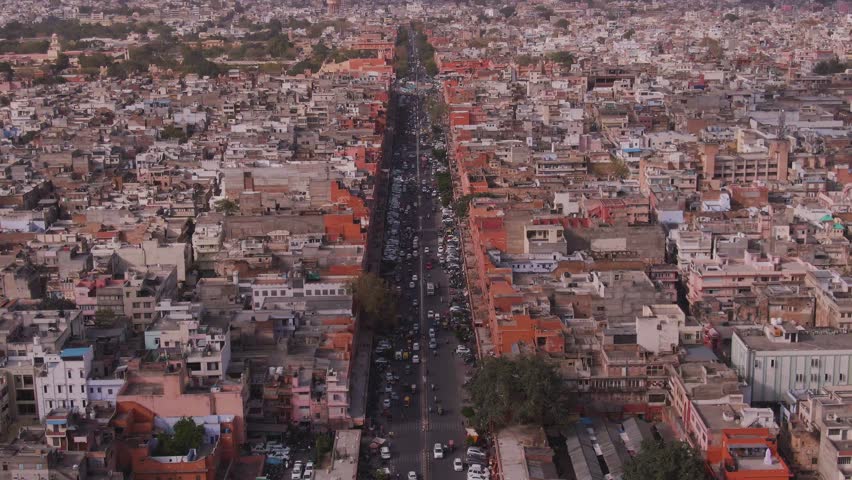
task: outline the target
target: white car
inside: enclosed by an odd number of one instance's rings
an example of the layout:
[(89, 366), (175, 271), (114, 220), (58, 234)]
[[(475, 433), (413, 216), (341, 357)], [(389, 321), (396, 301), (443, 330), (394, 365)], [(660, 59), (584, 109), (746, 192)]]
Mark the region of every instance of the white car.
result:
[(391, 454), (390, 450), (388, 446), (382, 446), (380, 450), (380, 455), (382, 460), (387, 460), (391, 459)]
[(412, 471), (409, 471), (407, 475), (407, 480), (417, 480), (418, 477), (417, 476), (416, 472)]
[(420, 358), (419, 355), (413, 355), (412, 358), (412, 363), (417, 364), (421, 363), (420, 362)]
[(412, 346), (412, 350), (415, 351), (419, 351), (420, 349), (420, 347), (419, 342), (414, 342)]
[(471, 473), (484, 476), (484, 477), (488, 477), (490, 472), (488, 468), (478, 464), (472, 464), (469, 468), (468, 472)]
[(425, 254), (429, 254), (430, 253), (430, 249), (427, 245), (425, 248), (424, 246), (424, 252)]
[(413, 275), (412, 276), (412, 282), (417, 282), (418, 280), (418, 276), (419, 275), (415, 274)]
[(461, 459), (461, 458), (456, 457), (453, 462), (453, 467), (454, 471), (459, 472), (463, 471), (464, 467), (463, 463)]
[(391, 400), (386, 398), (386, 399), (383, 400), (383, 407), (387, 409), (388, 408), (390, 408), (391, 404)]
[(435, 443), (433, 449), (433, 458), (436, 459), (442, 459), (444, 456), (444, 451), (443, 446), (439, 443)]
[(431, 320), (432, 319), (435, 317), (435, 314), (433, 310), (428, 310), (427, 314), (427, 318)]
[(314, 472), (314, 463), (310, 460), (305, 466), (304, 471), (302, 477), (305, 480), (310, 480), (313, 478)]
[(465, 355), (470, 353), (471, 352), (469, 348), (468, 347), (463, 345), (459, 345), (456, 349), (456, 354), (459, 355)]
[(301, 461), (296, 461), (293, 466), (293, 469), (291, 475), (291, 480), (301, 480), (302, 476), (302, 473), (303, 465)]
[(409, 283), (409, 287), (410, 289), (414, 289), (415, 287), (415, 281), (414, 283), (413, 281)]

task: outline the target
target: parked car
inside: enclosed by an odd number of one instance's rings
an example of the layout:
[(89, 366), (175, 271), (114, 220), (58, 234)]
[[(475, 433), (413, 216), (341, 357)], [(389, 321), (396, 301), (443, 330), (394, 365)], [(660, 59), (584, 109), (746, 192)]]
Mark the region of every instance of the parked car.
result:
[(466, 355), (471, 353), (471, 351), (467, 346), (463, 345), (458, 345), (455, 352), (458, 355)]
[(454, 471), (459, 472), (463, 471), (464, 467), (463, 461), (459, 458), (458, 457), (454, 459), (453, 463), (453, 467)]
[(313, 478), (314, 472), (314, 463), (310, 460), (305, 466), (304, 471), (302, 477), (305, 480), (310, 480)]
[(391, 454), (390, 450), (388, 446), (382, 446), (380, 450), (380, 455), (382, 460), (387, 460), (391, 459)]
[(291, 480), (301, 480), (302, 476), (303, 465), (301, 461), (296, 461), (293, 466), (293, 467), (291, 475)]

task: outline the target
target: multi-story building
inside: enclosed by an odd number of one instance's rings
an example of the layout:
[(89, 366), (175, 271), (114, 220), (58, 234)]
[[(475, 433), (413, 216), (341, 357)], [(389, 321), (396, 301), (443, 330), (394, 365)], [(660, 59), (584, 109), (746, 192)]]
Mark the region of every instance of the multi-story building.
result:
[(204, 310), (201, 305), (187, 302), (176, 303), (166, 302), (159, 305), (158, 309), (163, 315), (145, 330), (145, 349), (159, 356), (174, 356), (185, 359), (190, 378), (197, 385), (212, 385), (225, 378), (231, 359), (231, 341), (228, 321), (224, 318), (211, 316), (205, 320)]
[(687, 298), (692, 305), (710, 298), (729, 304), (737, 295), (746, 294), (751, 294), (754, 286), (768, 284), (784, 284), (797, 285), (802, 284), (808, 269), (806, 265), (798, 262), (784, 262), (779, 258), (761, 259), (749, 252), (745, 252), (745, 260), (741, 263), (723, 263), (717, 260), (694, 262), (688, 272), (687, 281), (688, 294)]
[(852, 324), (852, 291), (849, 279), (832, 270), (812, 269), (805, 278), (805, 285), (813, 296), (815, 301), (814, 325), (818, 327), (824, 327), (848, 329)]
[(767, 325), (736, 328), (732, 337), (731, 358), (732, 366), (749, 386), (752, 402), (777, 402), (782, 400), (789, 391), (799, 391), (837, 385), (849, 385), (852, 372), (852, 334), (832, 329), (809, 329), (776, 320)]
[(681, 273), (686, 273), (695, 260), (710, 260), (713, 256), (713, 237), (712, 233), (703, 231), (694, 231), (678, 230), (676, 229), (669, 232), (668, 247), (670, 254), (675, 259)]
[(12, 419), (40, 416), (38, 405), (38, 392), (36, 388), (36, 372), (45, 365), (47, 355), (58, 354), (71, 338), (82, 338), (84, 329), (81, 312), (76, 311), (41, 310), (43, 311), (21, 311), (0, 313), (0, 351), (4, 352), (0, 373), (5, 375), (10, 389), (9, 408)]
[(49, 412), (56, 408), (66, 409), (70, 412), (85, 414), (89, 399), (87, 387), (87, 382), (91, 373), (94, 354), (92, 347), (81, 347), (77, 348), (65, 348), (57, 353), (48, 353), (44, 355), (44, 364), (37, 370), (35, 380), (38, 403), (39, 418), (43, 420)]
[(704, 143), (701, 150), (704, 176), (705, 181), (716, 180), (727, 183), (749, 183), (760, 180), (767, 181), (777, 180), (786, 181), (788, 177), (788, 169), (789, 145), (788, 141), (774, 138), (765, 138), (765, 146), (751, 148), (747, 148), (740, 142), (736, 151), (723, 151), (718, 143)]

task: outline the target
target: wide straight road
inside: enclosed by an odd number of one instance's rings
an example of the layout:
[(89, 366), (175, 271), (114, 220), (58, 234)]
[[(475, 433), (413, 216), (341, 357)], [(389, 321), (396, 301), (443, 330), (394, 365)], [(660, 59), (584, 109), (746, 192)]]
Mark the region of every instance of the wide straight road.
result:
[[(387, 361), (372, 362), (371, 418), (376, 426), (375, 434), (390, 441), (391, 459), (380, 463), (390, 469), (393, 477), (405, 478), (411, 470), (422, 479), (465, 479), (465, 472), (454, 472), (453, 459), (463, 457), (465, 433), (460, 412), (464, 397), (463, 384), (470, 369), (455, 352), (458, 345), (454, 332), (443, 324), (450, 314), (449, 278), (441, 265), (438, 250), (445, 247), (444, 232), (451, 233), (455, 228), (442, 222), (440, 199), (434, 192), (437, 187), (430, 156), (432, 146), (422, 133), (432, 131), (425, 112), (423, 93), (400, 93), (400, 105), (391, 172), (391, 193), (387, 211), (384, 253), (398, 258), (393, 262), (385, 262), (384, 278), (400, 292), (400, 326), (393, 335), (377, 336), (375, 346), (384, 340), (390, 348), (379, 347)], [(416, 45), (410, 45), (411, 80), (425, 79), (425, 73), (417, 58)], [(455, 451), (445, 450), (442, 458), (434, 458), (435, 443), (445, 446), (455, 444)], [(433, 295), (427, 292), (428, 282), (436, 286)], [(397, 358), (398, 351), (404, 358)]]

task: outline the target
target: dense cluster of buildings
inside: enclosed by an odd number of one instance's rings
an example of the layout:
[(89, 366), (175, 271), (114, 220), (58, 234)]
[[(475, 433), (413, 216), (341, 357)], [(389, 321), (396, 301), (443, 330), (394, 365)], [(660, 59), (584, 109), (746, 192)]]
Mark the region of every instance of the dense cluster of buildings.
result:
[[(852, 279), (849, 275), (852, 216), (852, 72), (843, 68), (824, 73), (824, 65), (852, 64), (852, 17), (847, 3), (744, 7), (731, 2), (684, 6), (668, 2), (519, 3), (515, 6), (364, 5), (197, 2), (107, 10), (83, 2), (30, 2), (0, 13), (0, 28), (54, 17), (86, 26), (158, 21), (225, 67), (217, 76), (181, 72), (152, 64), (144, 74), (114, 75), (104, 64), (95, 73), (83, 70), (95, 54), (126, 63), (158, 35), (149, 30), (68, 43), (59, 35), (14, 40), (44, 42), (44, 52), (0, 52), (13, 74), (0, 76), (0, 435), (0, 466), (22, 478), (203, 478), (259, 476), (263, 462), (240, 455), (250, 435), (281, 431), (284, 424), (343, 430), (364, 423), (369, 346), (359, 345), (349, 282), (368, 268), (369, 252), (379, 245), (370, 213), (381, 196), (394, 81), (394, 41), (398, 26), (418, 18), (434, 51), (441, 102), (431, 109), (445, 129), (458, 211), (464, 210), (464, 261), (480, 356), (543, 354), (554, 361), (578, 395), (577, 413), (620, 421), (596, 421), (563, 431), (577, 478), (603, 478), (602, 461), (614, 476), (650, 433), (642, 419), (657, 422), (657, 431), (700, 449), (717, 479), (852, 478)], [(552, 454), (539, 432), (519, 428), (504, 431), (495, 439), (505, 479), (553, 473)], [(287, 60), (236, 60), (231, 52), (273, 19), (286, 19)], [(157, 436), (187, 416), (205, 428), (203, 448), (178, 457), (157, 455)], [(357, 434), (341, 431), (334, 451), (357, 458)], [(59, 59), (67, 59), (53, 82), (42, 81)]]
[[(109, 75), (80, 76), (75, 66), (80, 57), (146, 43), (137, 36), (79, 52), (65, 51), (62, 38), (54, 34), (49, 47), (73, 59), (58, 85), (38, 85), (29, 75), (47, 60), (35, 54), (13, 53), (0, 58), (13, 66), (15, 76), (2, 83), (0, 163), (0, 285), (0, 432), (3, 436), (0, 478), (146, 479), (255, 478), (263, 473), (263, 457), (244, 457), (248, 437), (282, 433), (290, 426), (306, 426), (317, 430), (350, 428), (363, 423), (366, 406), (366, 367), (356, 367), (356, 331), (350, 282), (367, 268), (368, 233), (385, 146), (393, 71), (388, 50), (393, 48), (396, 24), (364, 18), (357, 25), (313, 39), (303, 31), (289, 31), (292, 42), (309, 47), (322, 43), (357, 47), (360, 57), (324, 62), (319, 71), (265, 73), (252, 66), (234, 64), (220, 75), (177, 74), (152, 67), (147, 73), (120, 78)], [(202, 447), (177, 457), (159, 453), (157, 438), (186, 416), (205, 431)], [(234, 13), (232, 6), (217, 11), (206, 3), (200, 8), (156, 12), (177, 31)], [(97, 10), (76, 5), (56, 11), (67, 19), (97, 23)], [(351, 434), (335, 448), (353, 453)], [(316, 22), (325, 7), (304, 7)], [(263, 4), (246, 13), (244, 21), (269, 21), (253, 18)], [(360, 357), (362, 363), (369, 362), (369, 343)]]
[[(845, 446), (844, 413), (815, 413), (815, 401), (837, 408), (847, 403), (852, 367), (852, 305), (849, 301), (849, 169), (852, 158), (851, 78), (848, 70), (820, 75), (813, 73), (820, 61), (836, 58), (849, 64), (850, 22), (843, 3), (829, 9), (783, 6), (765, 10), (721, 5), (684, 12), (672, 6), (610, 2), (602, 10), (580, 4), (518, 4), (515, 10), (485, 9), (480, 15), (501, 23), (501, 28), (470, 29), (461, 22), (436, 22), (425, 29), (434, 48), (448, 119), (449, 154), (459, 195), (469, 204), (465, 240), (468, 280), (481, 355), (499, 356), (540, 353), (555, 361), (579, 396), (577, 412), (591, 416), (640, 417), (658, 422), (666, 437), (684, 440), (702, 452), (718, 478), (785, 478), (819, 472), (822, 478), (851, 478), (850, 451)], [(567, 435), (577, 478), (602, 478), (599, 451), (636, 452), (616, 436), (604, 446), (608, 426), (586, 425)], [(811, 456), (780, 457), (791, 443), (810, 442)], [(610, 464), (609, 473), (616, 475), (625, 458)]]

